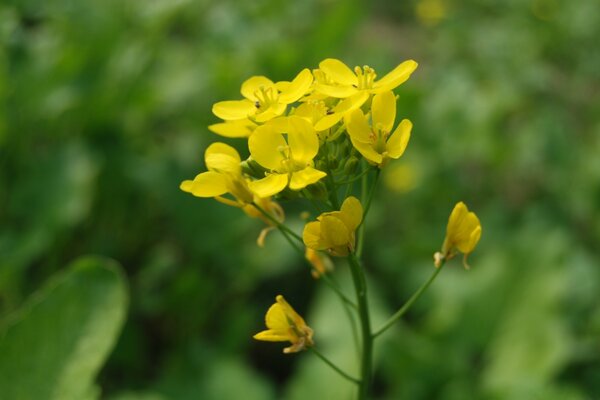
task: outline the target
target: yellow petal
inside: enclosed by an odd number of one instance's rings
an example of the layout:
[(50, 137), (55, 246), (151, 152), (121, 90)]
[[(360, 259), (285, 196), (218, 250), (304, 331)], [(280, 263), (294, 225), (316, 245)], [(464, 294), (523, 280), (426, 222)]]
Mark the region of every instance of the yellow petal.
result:
[(263, 341), (276, 342), (291, 341), (292, 337), (288, 331), (267, 330), (254, 334), (253, 338), (257, 340)]
[(372, 111), (373, 127), (379, 128), (385, 132), (391, 132), (393, 127), (396, 115), (396, 99), (394, 95), (391, 91), (386, 91), (374, 96), (371, 109)]
[(240, 167), (241, 160), (237, 150), (226, 144), (217, 142), (210, 145), (205, 152), (205, 161), (206, 167), (210, 170), (221, 171), (231, 173), (235, 175), (241, 175), (241, 165)]
[(462, 246), (456, 246), (462, 253), (467, 254), (471, 253), (474, 249), (479, 241), (481, 237), (481, 226), (477, 226), (470, 234), (468, 240), (459, 244)]
[(264, 178), (248, 183), (250, 190), (258, 196), (263, 198), (274, 195), (280, 192), (285, 189), (288, 183), (288, 174), (283, 174), (273, 173)]
[(335, 82), (345, 85), (357, 85), (357, 78), (353, 71), (341, 61), (336, 59), (329, 58), (324, 60), (319, 64), (319, 68)]
[(305, 68), (305, 69), (301, 71), (287, 87), (280, 93), (279, 98), (279, 102), (286, 104), (292, 103), (298, 100), (307, 93), (310, 88), (313, 81), (313, 76), (310, 70)]
[(222, 119), (227, 121), (230, 120), (237, 120), (246, 118), (256, 112), (256, 108), (253, 102), (248, 100), (241, 100), (237, 101), (224, 101), (213, 104), (212, 110), (213, 114)]
[(367, 119), (361, 110), (355, 110), (351, 112), (346, 122), (346, 126), (348, 133), (353, 141), (358, 141), (364, 143), (372, 143), (371, 132), (372, 134), (371, 128), (368, 123)]
[(193, 181), (187, 180), (181, 183), (180, 189), (184, 191), (192, 194), (197, 197), (203, 197), (205, 198), (219, 196), (228, 192), (227, 183), (227, 178), (222, 174), (215, 172), (209, 171), (197, 175)]
[(303, 164), (307, 164), (311, 162), (313, 158), (317, 155), (319, 148), (319, 141), (316, 132), (310, 123), (306, 120), (300, 117), (294, 116), (290, 116), (288, 119), (288, 141), (293, 160)]
[(401, 84), (408, 80), (413, 71), (417, 68), (418, 64), (413, 60), (407, 60), (402, 63), (382, 78), (374, 83), (372, 93), (380, 93), (384, 91), (391, 90), (397, 87)]
[(263, 89), (272, 88), (272, 90), (275, 90), (275, 86), (273, 82), (269, 79), (263, 76), (254, 76), (244, 81), (241, 87), (241, 94), (246, 98), (254, 102), (260, 100), (254, 94), (262, 88)]
[(326, 244), (328, 248), (333, 248), (348, 245), (351, 240), (351, 234), (346, 226), (341, 219), (331, 216), (326, 215), (321, 218), (321, 237), (324, 244)]
[(404, 118), (393, 133), (389, 138), (386, 144), (387, 156), (394, 159), (401, 157), (405, 150), (409, 141), (412, 127), (412, 123), (408, 120)]
[(284, 298), (282, 295), (277, 295), (276, 300), (277, 304), (281, 306), (288, 320), (291, 320), (296, 327), (302, 329), (306, 328), (306, 324), (304, 320), (293, 308)]
[(336, 105), (333, 111), (337, 113), (342, 113), (344, 114), (352, 111), (357, 109), (361, 107), (369, 97), (369, 93), (365, 91), (360, 91), (345, 99)]
[(246, 119), (237, 120), (221, 123), (213, 124), (208, 127), (209, 130), (217, 134), (225, 137), (234, 138), (238, 138), (249, 137), (252, 133), (256, 126), (257, 125)]
[(265, 316), (265, 323), (268, 329), (284, 331), (290, 328), (290, 324), (287, 317), (285, 308), (278, 302), (276, 302), (269, 308)]
[(372, 163), (379, 165), (382, 163), (383, 159), (382, 155), (373, 148), (372, 144), (359, 141), (355, 139), (351, 135), (351, 141), (354, 147), (364, 158)]
[(330, 97), (339, 98), (346, 98), (358, 93), (358, 89), (352, 86), (337, 86), (322, 84), (315, 84), (314, 90), (317, 92)]
[(320, 222), (313, 221), (305, 225), (303, 232), (303, 241), (306, 246), (315, 250), (324, 250), (328, 248), (321, 240), (321, 226)]
[(345, 199), (341, 207), (341, 212), (339, 216), (342, 219), (349, 231), (355, 231), (361, 223), (363, 214), (363, 210), (362, 206), (360, 202), (356, 197), (351, 196)]
[(316, 131), (323, 131), (330, 128), (339, 122), (343, 117), (343, 113), (336, 113), (328, 115), (327, 115), (320, 119), (314, 126)]
[(283, 148), (287, 147), (287, 143), (284, 138), (280, 133), (274, 131), (272, 126), (268, 125), (264, 125), (255, 129), (254, 133), (249, 137), (248, 144), (252, 158), (262, 166), (268, 169), (273, 170), (279, 169), (284, 158), (282, 151)]
[(292, 173), (290, 184), (290, 189), (295, 190), (300, 190), (311, 184), (315, 183), (321, 179), (326, 176), (326, 173), (311, 167), (306, 167), (308, 168)]

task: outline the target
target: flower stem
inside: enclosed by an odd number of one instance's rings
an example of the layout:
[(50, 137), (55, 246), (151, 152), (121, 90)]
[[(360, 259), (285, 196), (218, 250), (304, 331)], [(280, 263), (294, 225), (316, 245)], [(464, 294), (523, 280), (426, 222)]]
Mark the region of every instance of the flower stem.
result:
[(343, 377), (348, 380), (356, 384), (360, 384), (359, 380), (351, 376), (342, 370), (337, 366), (330, 360), (321, 353), (314, 347), (310, 347), (310, 350), (319, 358), (330, 367)]
[(405, 303), (397, 312), (393, 315), (377, 330), (372, 334), (373, 338), (375, 338), (384, 332), (389, 328), (403, 316), (432, 283), (443, 268), (444, 264), (442, 263), (439, 267), (435, 268), (435, 270), (430, 277)]
[(367, 196), (366, 188), (367, 184), (366, 175), (363, 176), (362, 185), (362, 203), (366, 205), (364, 205), (364, 209), (362, 221), (359, 227), (359, 232), (357, 248), (356, 254), (360, 258), (362, 254), (364, 242), (365, 221), (371, 206), (372, 201), (381, 171), (378, 167), (375, 171), (375, 175), (372, 184)]
[(370, 319), (368, 306), (366, 281), (363, 269), (355, 253), (351, 253), (348, 257), (349, 262), (357, 297), (361, 329), (362, 341), (361, 378), (359, 388), (358, 400), (365, 400), (368, 396), (372, 378), (372, 360), (373, 338), (371, 334)]

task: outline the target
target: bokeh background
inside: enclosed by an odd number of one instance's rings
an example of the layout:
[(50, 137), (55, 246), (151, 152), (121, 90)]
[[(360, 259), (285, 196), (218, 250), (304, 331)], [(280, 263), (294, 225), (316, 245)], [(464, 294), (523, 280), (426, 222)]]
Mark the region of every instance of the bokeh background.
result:
[[(0, 3), (0, 322), (5, 327), (31, 295), (80, 256), (92, 254), (112, 258), (124, 267), (130, 300), (125, 321), (102, 360), (95, 388), (102, 398), (120, 400), (211, 399), (351, 399), (351, 388), (310, 354), (282, 355), (280, 345), (252, 341), (251, 335), (263, 328), (263, 315), (279, 292), (307, 317), (322, 351), (349, 370), (356, 367), (348, 325), (340, 305), (323, 284), (312, 279), (304, 264), (276, 233), (269, 236), (263, 250), (255, 245), (261, 223), (214, 201), (194, 198), (178, 190), (179, 183), (201, 171), (205, 146), (219, 138), (205, 128), (218, 120), (210, 112), (212, 102), (238, 97), (241, 81), (259, 73), (276, 80), (288, 80), (304, 67), (316, 68), (321, 58), (336, 57), (351, 65), (371, 65), (382, 75), (408, 57), (419, 61), (419, 69), (399, 90), (398, 113), (415, 124), (406, 156), (386, 168), (367, 225), (366, 254), (372, 308), (377, 323), (396, 309), (432, 273), (432, 254), (441, 244), (449, 211), (461, 199), (482, 218), (483, 236), (467, 271), (453, 261), (399, 325), (377, 342), (375, 392), (379, 399), (578, 399), (600, 399), (600, 37), (600, 3), (596, 0), (465, 0), (350, 1), (204, 0), (51, 0), (47, 1), (11, 0)], [(300, 231), (302, 207), (291, 205), (287, 215), (292, 227)], [(52, 348), (51, 336), (41, 329), (32, 337)], [(338, 280), (347, 282), (347, 266), (340, 262), (335, 273)], [(244, 141), (224, 140), (244, 151)], [(16, 360), (35, 356), (23, 348)]]

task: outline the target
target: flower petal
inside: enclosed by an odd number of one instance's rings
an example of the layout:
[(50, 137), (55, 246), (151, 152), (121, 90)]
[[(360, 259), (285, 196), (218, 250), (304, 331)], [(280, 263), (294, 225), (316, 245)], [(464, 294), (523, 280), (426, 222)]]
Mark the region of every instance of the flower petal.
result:
[(326, 244), (328, 248), (333, 248), (343, 246), (350, 243), (351, 239), (351, 233), (341, 219), (331, 216), (323, 216), (320, 221), (321, 225), (321, 237), (324, 244)]
[(338, 113), (342, 113), (344, 114), (352, 111), (357, 109), (361, 107), (369, 97), (369, 93), (365, 91), (360, 91), (345, 99), (337, 104), (334, 109), (334, 112)]
[(206, 167), (210, 170), (228, 172), (237, 175), (241, 175), (241, 165), (240, 167), (241, 160), (237, 150), (226, 144), (217, 142), (210, 145), (205, 152), (205, 161)]
[(401, 84), (408, 80), (413, 71), (417, 68), (418, 64), (413, 60), (407, 60), (402, 63), (395, 68), (379, 80), (374, 83), (372, 93), (380, 93), (384, 91), (391, 90), (397, 87)]
[(333, 58), (329, 58), (324, 60), (319, 64), (319, 68), (335, 82), (345, 85), (357, 85), (357, 78), (353, 71), (341, 61)]
[(264, 178), (248, 183), (250, 190), (258, 196), (262, 198), (268, 197), (276, 194), (280, 192), (285, 189), (288, 183), (288, 174), (283, 174), (273, 173)]
[(305, 68), (305, 69), (301, 71), (287, 87), (280, 93), (279, 98), (279, 103), (289, 104), (295, 102), (307, 93), (313, 81), (313, 75), (309, 69)]
[(368, 123), (367, 119), (361, 110), (355, 110), (351, 112), (346, 122), (346, 126), (348, 133), (353, 141), (358, 141), (364, 143), (372, 144), (371, 129)]
[(249, 138), (248, 145), (252, 158), (265, 168), (273, 170), (278, 170), (281, 166), (281, 162), (285, 159), (280, 149), (287, 147), (287, 143), (282, 135), (274, 130), (270, 125), (264, 125), (255, 129), (254, 133)]
[(242, 83), (241, 89), (241, 93), (245, 98), (255, 102), (259, 100), (255, 93), (261, 89), (273, 88), (270, 90), (275, 90), (275, 84), (269, 79), (264, 76), (253, 76)]
[(258, 333), (253, 336), (254, 339), (262, 341), (277, 342), (291, 341), (291, 336), (288, 330), (284, 331), (276, 330), (266, 330)]
[(321, 226), (320, 222), (313, 221), (305, 225), (303, 232), (303, 241), (306, 246), (315, 250), (324, 250), (328, 247), (322, 242), (321, 237)]
[(327, 115), (322, 118), (317, 122), (316, 122), (314, 126), (316, 131), (323, 131), (330, 128), (336, 124), (343, 118), (344, 114), (342, 113), (335, 113), (333, 114)]
[(209, 198), (222, 195), (228, 192), (227, 179), (224, 175), (213, 171), (209, 171), (197, 175), (194, 180), (188, 180), (181, 182), (180, 189), (197, 197)]
[(207, 127), (209, 130), (217, 134), (225, 137), (234, 138), (238, 138), (249, 137), (257, 125), (246, 119), (242, 119), (240, 120), (230, 121), (222, 123), (213, 124)]
[(237, 100), (232, 101), (224, 101), (213, 104), (212, 110), (213, 114), (222, 119), (227, 121), (232, 120), (237, 120), (247, 118), (247, 117), (256, 113), (256, 108), (253, 102), (248, 100)]
[(289, 185), (291, 190), (300, 190), (311, 184), (315, 183), (327, 175), (325, 172), (316, 169), (311, 167), (308, 167), (303, 170), (292, 173), (291, 179)]
[(346, 98), (351, 96), (357, 93), (358, 89), (352, 86), (337, 86), (322, 84), (316, 84), (314, 88), (315, 91), (322, 94), (330, 97), (339, 98)]
[(385, 132), (390, 132), (392, 131), (396, 115), (396, 99), (394, 95), (391, 91), (386, 91), (374, 96), (371, 109), (372, 113), (373, 125), (376, 129), (380, 127)]
[(262, 112), (256, 114), (254, 119), (258, 122), (266, 122), (274, 118), (279, 116), (285, 112), (286, 108), (286, 104), (280, 103), (273, 103), (270, 107)]
[(341, 212), (339, 216), (342, 219), (346, 226), (351, 232), (356, 230), (360, 224), (362, 220), (363, 214), (363, 210), (362, 206), (360, 202), (356, 197), (351, 196), (345, 199), (341, 207)]
[(383, 162), (383, 156), (379, 153), (373, 148), (372, 144), (359, 141), (355, 139), (351, 135), (351, 141), (355, 149), (367, 160), (372, 163), (379, 165)]
[(290, 116), (288, 119), (288, 141), (293, 160), (305, 164), (309, 164), (317, 154), (319, 149), (319, 141), (316, 132), (310, 123), (306, 120), (300, 117), (294, 116)]
[(394, 159), (401, 157), (405, 150), (409, 141), (411, 133), (412, 125), (411, 121), (407, 119), (403, 119), (391, 136), (389, 138), (386, 144), (387, 156)]

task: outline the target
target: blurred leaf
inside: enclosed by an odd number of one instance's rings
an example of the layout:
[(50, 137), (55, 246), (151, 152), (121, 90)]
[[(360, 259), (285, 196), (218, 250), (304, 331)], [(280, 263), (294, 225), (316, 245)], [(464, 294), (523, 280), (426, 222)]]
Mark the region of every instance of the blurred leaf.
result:
[(6, 326), (0, 344), (0, 392), (5, 399), (36, 400), (40, 399), (75, 400), (98, 398), (99, 390), (94, 387), (94, 378), (105, 361), (116, 340), (125, 316), (127, 297), (125, 282), (119, 267), (111, 261), (92, 257), (79, 260), (66, 270), (53, 277), (40, 291), (34, 294)]

